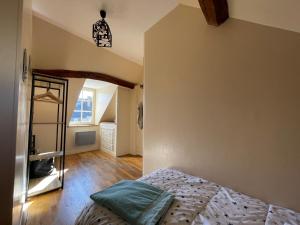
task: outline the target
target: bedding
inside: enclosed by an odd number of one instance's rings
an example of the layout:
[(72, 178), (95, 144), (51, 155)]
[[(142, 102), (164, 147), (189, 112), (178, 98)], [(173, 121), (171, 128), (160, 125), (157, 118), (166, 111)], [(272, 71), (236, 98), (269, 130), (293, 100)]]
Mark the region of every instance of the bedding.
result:
[[(234, 191), (230, 189), (208, 181), (198, 177), (191, 176), (174, 169), (161, 169), (137, 180), (157, 187), (174, 195), (175, 197), (173, 202), (166, 213), (161, 219), (159, 224), (168, 225), (238, 225), (242, 224), (253, 225), (300, 225), (300, 214), (288, 209), (272, 205), (269, 205), (259, 200)], [(128, 225), (128, 223), (116, 215), (108, 209), (95, 203), (89, 203), (83, 210), (76, 221), (75, 225)]]

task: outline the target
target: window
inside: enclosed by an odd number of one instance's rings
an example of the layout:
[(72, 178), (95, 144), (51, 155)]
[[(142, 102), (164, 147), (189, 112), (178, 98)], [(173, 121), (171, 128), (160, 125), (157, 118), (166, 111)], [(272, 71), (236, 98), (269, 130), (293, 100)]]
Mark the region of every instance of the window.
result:
[(72, 115), (70, 123), (73, 124), (90, 124), (94, 122), (94, 90), (90, 89), (85, 89), (84, 87), (80, 93), (78, 100), (77, 100), (75, 108)]

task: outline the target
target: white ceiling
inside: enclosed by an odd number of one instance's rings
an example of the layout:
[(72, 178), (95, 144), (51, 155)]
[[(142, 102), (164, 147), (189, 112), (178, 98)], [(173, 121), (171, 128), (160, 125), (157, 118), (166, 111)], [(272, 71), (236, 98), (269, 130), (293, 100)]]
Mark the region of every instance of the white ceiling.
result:
[[(144, 42), (144, 32), (157, 22), (180, 3), (195, 7), (199, 7), (198, 0), (50, 0), (33, 0), (33, 10), (35, 14), (60, 27), (89, 41), (93, 42), (91, 35), (92, 24), (99, 20), (99, 10), (103, 8), (107, 10), (107, 21), (111, 28), (113, 36), (113, 47), (109, 50), (132, 61), (143, 64), (143, 60), (144, 50), (143, 46)], [(300, 32), (300, 0), (228, 0), (230, 17), (270, 26), (293, 31)]]
[(228, 0), (229, 7), (230, 17), (248, 21), (269, 26), (297, 32), (300, 32), (300, 0)]
[(157, 22), (169, 12), (173, 10), (178, 5), (177, 0), (50, 0), (33, 0), (33, 11), (39, 16), (51, 23), (60, 27), (89, 41), (93, 41), (91, 34), (92, 34), (92, 24), (101, 18), (100, 17), (99, 12), (102, 8), (107, 10), (107, 21), (111, 29), (113, 37), (113, 46), (110, 50), (117, 54), (142, 65), (144, 52), (143, 46), (144, 42), (144, 32)]
[[(296, 32), (300, 32), (300, 0), (226, 0), (228, 1), (230, 17), (251, 22), (269, 26), (279, 28)], [(179, 0), (180, 3), (194, 7), (200, 7), (198, 0)]]
[(115, 85), (107, 82), (96, 80), (90, 79), (86, 79), (84, 84), (83, 86), (87, 88), (96, 89), (103, 88), (105, 87)]

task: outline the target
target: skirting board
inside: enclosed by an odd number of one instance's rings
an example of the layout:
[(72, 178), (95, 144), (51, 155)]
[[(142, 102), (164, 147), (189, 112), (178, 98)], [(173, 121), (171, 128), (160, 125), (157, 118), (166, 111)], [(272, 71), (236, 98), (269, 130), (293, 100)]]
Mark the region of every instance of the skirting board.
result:
[(75, 149), (77, 150), (67, 151), (66, 150), (66, 155), (72, 155), (86, 152), (95, 151), (100, 149)]

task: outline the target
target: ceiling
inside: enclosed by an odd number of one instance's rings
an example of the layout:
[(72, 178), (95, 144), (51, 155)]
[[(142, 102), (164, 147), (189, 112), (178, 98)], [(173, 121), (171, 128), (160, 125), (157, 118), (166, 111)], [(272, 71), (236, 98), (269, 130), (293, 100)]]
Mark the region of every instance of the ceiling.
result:
[(35, 14), (51, 23), (64, 29), (89, 41), (93, 41), (91, 34), (92, 30), (92, 24), (101, 18), (99, 14), (100, 9), (107, 9), (107, 21), (111, 29), (113, 37), (113, 46), (111, 49), (107, 48), (109, 50), (132, 61), (143, 64), (144, 48), (144, 32), (157, 22), (169, 12), (173, 10), (178, 4), (177, 0), (50, 0), (33, 0), (33, 10)]
[(113, 86), (115, 85), (107, 82), (96, 80), (90, 79), (86, 79), (84, 85), (82, 85), (86, 88), (96, 89), (103, 88), (109, 86)]
[(274, 27), (292, 31), (300, 32), (300, 0), (228, 0), (230, 17), (243, 20)]
[[(300, 0), (228, 0), (229, 12), (230, 17), (251, 22), (269, 26), (279, 28), (296, 32), (300, 32)], [(179, 0), (180, 3), (194, 7), (200, 7), (198, 0)]]
[[(143, 65), (144, 46), (144, 32), (157, 22), (180, 3), (195, 7), (199, 7), (198, 0), (50, 0), (33, 0), (33, 10), (35, 14), (51, 23), (85, 39), (92, 42), (91, 32), (92, 24), (99, 20), (99, 9), (107, 9), (107, 22), (109, 23), (113, 36), (113, 47), (109, 50), (121, 56)], [(230, 17), (279, 28), (293, 31), (300, 32), (300, 0), (228, 0)]]

